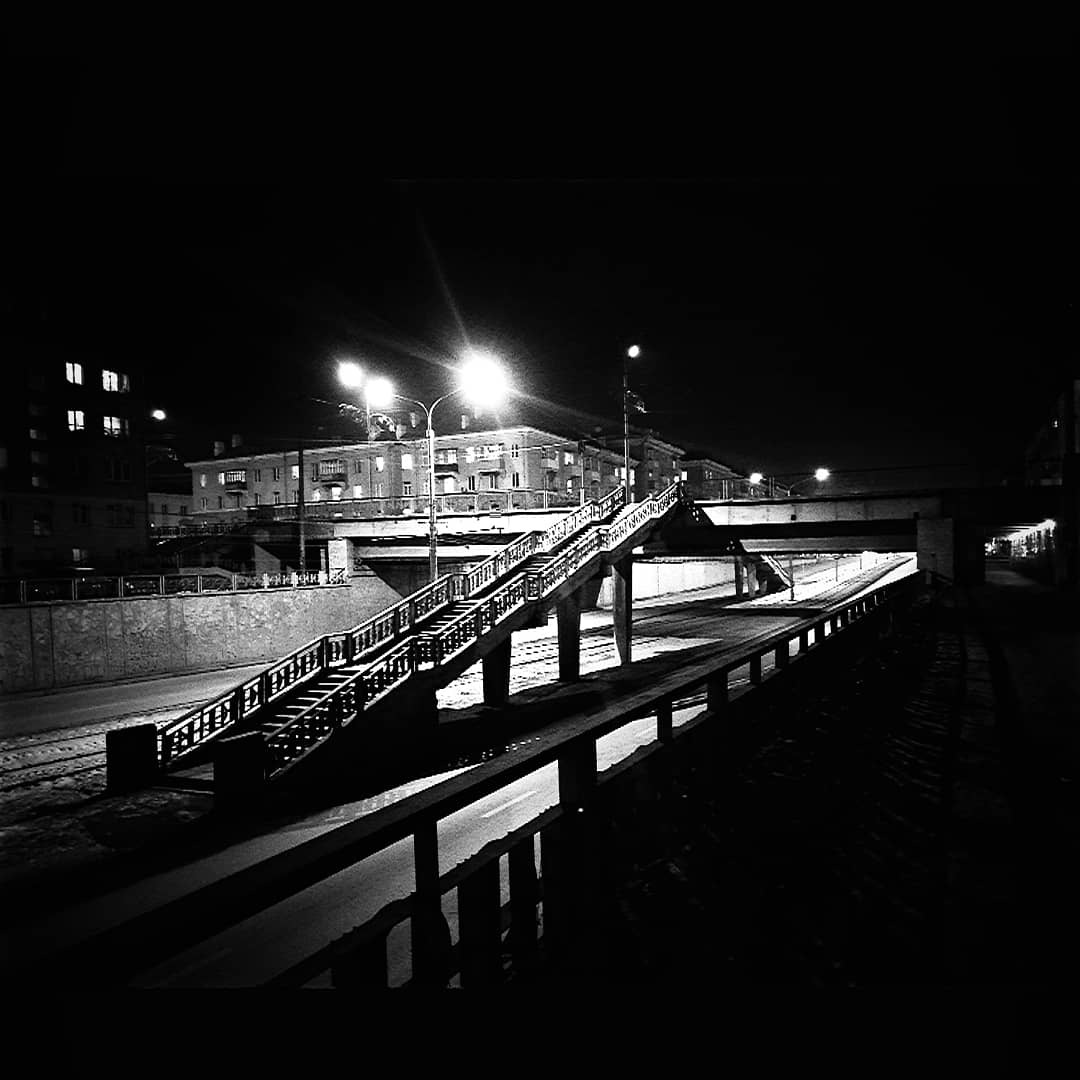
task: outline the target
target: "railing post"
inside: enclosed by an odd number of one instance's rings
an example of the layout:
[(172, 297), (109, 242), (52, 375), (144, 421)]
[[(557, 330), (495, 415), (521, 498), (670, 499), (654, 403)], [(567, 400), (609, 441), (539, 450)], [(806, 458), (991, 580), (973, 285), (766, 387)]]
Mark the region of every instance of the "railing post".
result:
[(515, 970), (527, 972), (534, 967), (538, 956), (537, 925), (537, 904), (539, 900), (539, 890), (536, 872), (534, 838), (530, 836), (513, 845), (508, 854), (511, 918), (509, 941)]
[(500, 880), (498, 859), (493, 859), (474, 870), (458, 887), (460, 937), (459, 942), (460, 980), (463, 988), (502, 983)]
[(786, 640), (776, 647), (774, 662), (777, 669), (783, 668), (788, 666), (790, 658), (789, 648), (790, 644), (789, 640)]
[(657, 709), (657, 740), (667, 744), (673, 740), (673, 723), (672, 719), (673, 707), (671, 699), (667, 699), (660, 704)]
[(437, 822), (433, 819), (421, 823), (414, 834), (415, 899), (411, 921), (412, 985), (425, 988), (446, 988), (450, 975), (451, 937), (449, 928), (441, 909), (441, 895), (439, 889), (439, 870)]
[(708, 712), (718, 714), (723, 712), (728, 704), (729, 697), (728, 672), (724, 670), (713, 675), (707, 680), (706, 689), (706, 704)]
[(762, 681), (762, 657), (759, 653), (751, 658), (749, 666), (749, 677), (751, 685), (760, 685)]
[(809, 628), (806, 628), (799, 631), (799, 651), (800, 655), (805, 654), (809, 648)]

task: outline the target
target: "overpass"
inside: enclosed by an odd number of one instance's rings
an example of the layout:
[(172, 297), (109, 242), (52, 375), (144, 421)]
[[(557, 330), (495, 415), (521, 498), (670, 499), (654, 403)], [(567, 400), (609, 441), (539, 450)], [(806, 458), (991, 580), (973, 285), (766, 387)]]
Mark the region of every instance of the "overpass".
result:
[(919, 567), (948, 580), (975, 582), (982, 580), (985, 540), (991, 536), (1013, 532), (1050, 518), (1059, 511), (1060, 500), (1054, 489), (1003, 487), (850, 494), (799, 498), (697, 502), (695, 508), (716, 533), (677, 527), (661, 531), (660, 543), (645, 547), (647, 554), (696, 546), (699, 551), (712, 544), (719, 549), (736, 542), (750, 554), (773, 555), (796, 552), (917, 551)]

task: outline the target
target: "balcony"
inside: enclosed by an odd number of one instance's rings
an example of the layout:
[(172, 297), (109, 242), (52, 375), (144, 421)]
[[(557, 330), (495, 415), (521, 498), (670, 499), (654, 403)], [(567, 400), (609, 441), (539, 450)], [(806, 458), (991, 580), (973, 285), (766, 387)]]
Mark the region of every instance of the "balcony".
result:
[(344, 484), (348, 478), (348, 473), (346, 468), (339, 469), (319, 470), (317, 482), (322, 483), (337, 483)]
[(247, 479), (237, 479), (235, 480), (225, 480), (225, 491), (246, 491), (248, 487)]
[(543, 456), (540, 461), (541, 468), (549, 470), (557, 470), (559, 466), (558, 458), (554, 456)]

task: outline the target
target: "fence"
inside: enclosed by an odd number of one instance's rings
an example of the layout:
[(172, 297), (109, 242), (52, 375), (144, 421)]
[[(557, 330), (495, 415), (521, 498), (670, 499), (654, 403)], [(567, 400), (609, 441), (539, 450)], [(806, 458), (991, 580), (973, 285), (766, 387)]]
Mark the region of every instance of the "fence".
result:
[(260, 589), (306, 587), (347, 584), (347, 572), (339, 569), (331, 571), (292, 572), (277, 574), (225, 574), (219, 573), (180, 575), (140, 575), (29, 579), (0, 581), (0, 604), (23, 604), (56, 601), (76, 601), (96, 599), (119, 599), (152, 596), (169, 596)]
[[(508, 930), (512, 966), (535, 964), (540, 947), (553, 954), (571, 938), (587, 907), (590, 882), (589, 835), (604, 807), (598, 795), (627, 772), (670, 763), (673, 749), (695, 734), (717, 732), (738, 719), (733, 705), (838, 639), (856, 645), (871, 632), (888, 630), (894, 609), (920, 581), (917, 574), (733, 650), (698, 659), (564, 730), (552, 733), (380, 811), (323, 834), (86, 941), (37, 971), (44, 981), (92, 977), (96, 984), (123, 982), (133, 974), (317, 884), (404, 839), (413, 838), (416, 890), (387, 904), (361, 926), (325, 944), (273, 978), (267, 985), (298, 988), (329, 972), (335, 986), (387, 986), (387, 936), (406, 920), (411, 926), (411, 985), (443, 986), (455, 972), (467, 988), (503, 981), (503, 936)], [(558, 804), (445, 873), (439, 874), (438, 822), (554, 762), (558, 769)], [(600, 775), (597, 771), (597, 740), (630, 723), (655, 716), (655, 739)], [(460, 935), (455, 947), (441, 927), (441, 896), (457, 889)], [(672, 723), (675, 706), (702, 691), (704, 711), (677, 727)], [(501, 903), (501, 858), (508, 858), (509, 901)], [(730, 676), (741, 668), (748, 669), (748, 686), (733, 692)], [(535, 837), (540, 836), (541, 874), (535, 872)], [(543, 942), (537, 932), (537, 913), (542, 912)]]

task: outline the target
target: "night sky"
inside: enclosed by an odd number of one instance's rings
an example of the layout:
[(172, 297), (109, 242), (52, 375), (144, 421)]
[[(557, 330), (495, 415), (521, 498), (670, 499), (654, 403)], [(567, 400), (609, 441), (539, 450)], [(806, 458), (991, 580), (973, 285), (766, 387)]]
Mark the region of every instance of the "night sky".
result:
[(671, 63), (632, 83), (612, 68), (560, 68), (559, 79), (523, 78), (505, 57), (468, 76), (443, 68), (398, 94), (387, 93), (388, 62), (346, 71), (332, 64), (138, 63), (23, 55), (8, 71), (8, 99), (21, 102), (7, 141), (14, 149), (5, 280), (43, 293), (68, 338), (148, 363), (147, 390), (203, 455), (211, 438), (347, 434), (348, 427), (325, 401), (340, 401), (333, 360), (346, 354), (393, 378), (400, 392), (429, 401), (450, 388), (445, 366), (467, 341), (505, 357), (522, 396), (517, 415), (571, 434), (618, 428), (621, 356), (631, 342), (643, 347), (630, 378), (660, 434), (738, 466), (794, 479), (820, 465), (884, 485), (915, 465), (966, 466), (955, 474), (989, 476), (1018, 456), (1064, 376), (1076, 373), (1075, 57), (1050, 35), (987, 40), (923, 57), (897, 52), (848, 67), (809, 63), (781, 79)]

